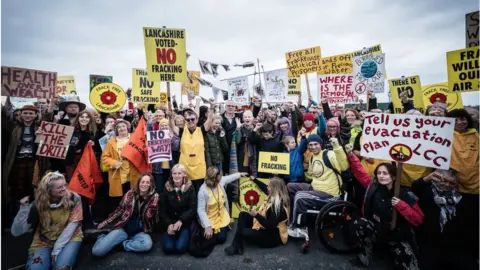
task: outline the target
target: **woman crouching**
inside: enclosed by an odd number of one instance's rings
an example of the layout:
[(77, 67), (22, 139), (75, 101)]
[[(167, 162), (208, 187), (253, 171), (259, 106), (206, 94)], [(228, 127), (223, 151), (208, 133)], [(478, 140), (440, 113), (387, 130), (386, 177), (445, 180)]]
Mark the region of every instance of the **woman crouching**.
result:
[(155, 184), (153, 176), (149, 173), (143, 173), (133, 190), (128, 191), (123, 197), (118, 207), (111, 213), (107, 219), (98, 225), (98, 229), (101, 229), (107, 225), (116, 221), (110, 233), (100, 235), (92, 249), (92, 255), (100, 257), (105, 256), (107, 253), (120, 244), (122, 244), (125, 251), (136, 252), (144, 252), (149, 251), (152, 247), (152, 240), (149, 234), (152, 232), (154, 224), (158, 219), (158, 206), (159, 196), (155, 190)]
[(24, 198), (20, 201), (21, 205), (20, 210), (14, 220), (12, 227), (12, 235), (19, 236), (25, 233), (31, 228), (35, 228), (35, 232), (33, 240), (29, 250), (29, 254), (26, 269), (71, 269), (75, 262), (83, 237), (81, 226), (83, 218), (82, 205), (80, 196), (75, 193), (68, 190), (64, 176), (58, 172), (53, 172), (45, 175), (39, 184), (35, 194), (35, 200), (32, 204), (28, 204), (29, 197)]
[(243, 246), (243, 239), (248, 243), (256, 245), (263, 248), (272, 248), (287, 243), (288, 237), (288, 231), (287, 227), (288, 221), (288, 216), (290, 212), (290, 202), (288, 192), (283, 180), (277, 177), (270, 178), (268, 186), (262, 182), (256, 179), (252, 179), (264, 193), (269, 195), (260, 208), (258, 212), (252, 209), (250, 213), (244, 212), (240, 213), (237, 223), (237, 227), (233, 241), (231, 245), (225, 249), (226, 255), (243, 254), (244, 249)]

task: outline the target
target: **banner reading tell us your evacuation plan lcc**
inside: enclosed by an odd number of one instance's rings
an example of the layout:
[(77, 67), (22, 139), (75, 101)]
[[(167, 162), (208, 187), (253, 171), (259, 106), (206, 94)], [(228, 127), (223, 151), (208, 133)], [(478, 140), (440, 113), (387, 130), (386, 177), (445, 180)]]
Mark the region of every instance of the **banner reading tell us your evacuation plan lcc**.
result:
[(394, 161), (434, 168), (449, 170), (450, 165), (455, 119), (451, 118), (409, 115), (389, 114), (381, 114), (367, 113), (365, 117), (361, 148), (361, 156), (366, 157)]
[(275, 174), (284, 174), (288, 175), (290, 172), (290, 168), (289, 153), (284, 153), (264, 152), (259, 152), (259, 158), (258, 171), (261, 172)]

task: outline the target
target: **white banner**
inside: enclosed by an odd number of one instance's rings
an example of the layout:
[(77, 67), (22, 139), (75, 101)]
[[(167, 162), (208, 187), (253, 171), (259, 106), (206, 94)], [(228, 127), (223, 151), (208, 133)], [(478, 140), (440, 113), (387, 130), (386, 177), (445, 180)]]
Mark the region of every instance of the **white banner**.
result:
[(361, 147), (361, 155), (365, 157), (394, 161), (434, 168), (438, 168), (447, 170), (450, 166), (455, 119), (451, 118), (422, 116), (398, 114), (383, 114), (367, 113), (365, 116)]
[(28, 105), (34, 105), (36, 101), (37, 103), (37, 98), (33, 98), (15, 97), (10, 97), (10, 101), (14, 109), (21, 109), (23, 106)]
[(328, 104), (343, 104), (353, 102), (355, 100), (353, 92), (353, 76), (350, 74), (344, 74), (340, 75), (334, 74), (328, 75), (318, 75), (318, 83), (320, 98), (319, 100), (323, 100), (325, 97), (329, 97)]
[(234, 102), (240, 105), (248, 105), (249, 103), (248, 76), (243, 76), (245, 77), (241, 77), (233, 79), (228, 80), (228, 86), (229, 96), (233, 102)]
[(286, 101), (288, 82), (287, 69), (281, 69), (277, 70), (264, 72), (265, 84), (264, 97), (261, 98), (265, 102), (282, 102)]
[(383, 93), (385, 88), (385, 54), (369, 54), (365, 55), (354, 57), (353, 62), (353, 74), (354, 78), (353, 82), (355, 95), (359, 95), (366, 94), (368, 90), (372, 90), (375, 93)]

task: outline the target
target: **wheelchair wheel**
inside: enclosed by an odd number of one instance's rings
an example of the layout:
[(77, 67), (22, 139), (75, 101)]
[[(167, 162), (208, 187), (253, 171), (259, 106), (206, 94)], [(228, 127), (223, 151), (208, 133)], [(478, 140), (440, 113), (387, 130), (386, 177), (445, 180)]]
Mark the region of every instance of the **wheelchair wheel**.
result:
[(326, 249), (333, 253), (347, 253), (352, 251), (357, 248), (358, 244), (357, 238), (352, 228), (352, 217), (360, 215), (360, 211), (356, 205), (346, 201), (335, 201), (327, 204), (321, 209), (317, 217), (315, 227), (317, 235)]

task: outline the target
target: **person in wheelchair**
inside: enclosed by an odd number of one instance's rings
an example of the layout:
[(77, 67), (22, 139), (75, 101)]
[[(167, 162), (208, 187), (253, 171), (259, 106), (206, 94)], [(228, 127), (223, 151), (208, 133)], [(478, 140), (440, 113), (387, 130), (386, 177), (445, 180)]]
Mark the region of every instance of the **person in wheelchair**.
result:
[(347, 170), (349, 166), (344, 150), (335, 137), (330, 139), (333, 150), (321, 150), (322, 140), (318, 134), (313, 134), (308, 137), (308, 146), (313, 155), (310, 159), (307, 172), (312, 178), (311, 183), (289, 183), (287, 187), (293, 206), (292, 222), (289, 229), (289, 235), (297, 238), (307, 234), (307, 228), (300, 228), (305, 226), (304, 221), (297, 218), (305, 213), (310, 209), (318, 209), (329, 202), (339, 200), (341, 193), (341, 178), (338, 172)]
[[(390, 249), (394, 256), (395, 269), (419, 269), (417, 258), (416, 242), (412, 227), (417, 227), (421, 225), (423, 221), (424, 215), (418, 204), (416, 196), (405, 188), (401, 187), (398, 199), (393, 194), (394, 182), (401, 179), (396, 179), (396, 167), (390, 163), (381, 163), (375, 170), (375, 175), (372, 180), (361, 164), (357, 156), (353, 154), (353, 146), (349, 144), (345, 148), (350, 165), (355, 178), (367, 189), (363, 206), (363, 217), (353, 217), (353, 226), (359, 241), (360, 251), (357, 257), (357, 262), (363, 266), (367, 267), (371, 264), (373, 244), (386, 244)], [(393, 208), (398, 212), (395, 228), (392, 231), (391, 226)]]

